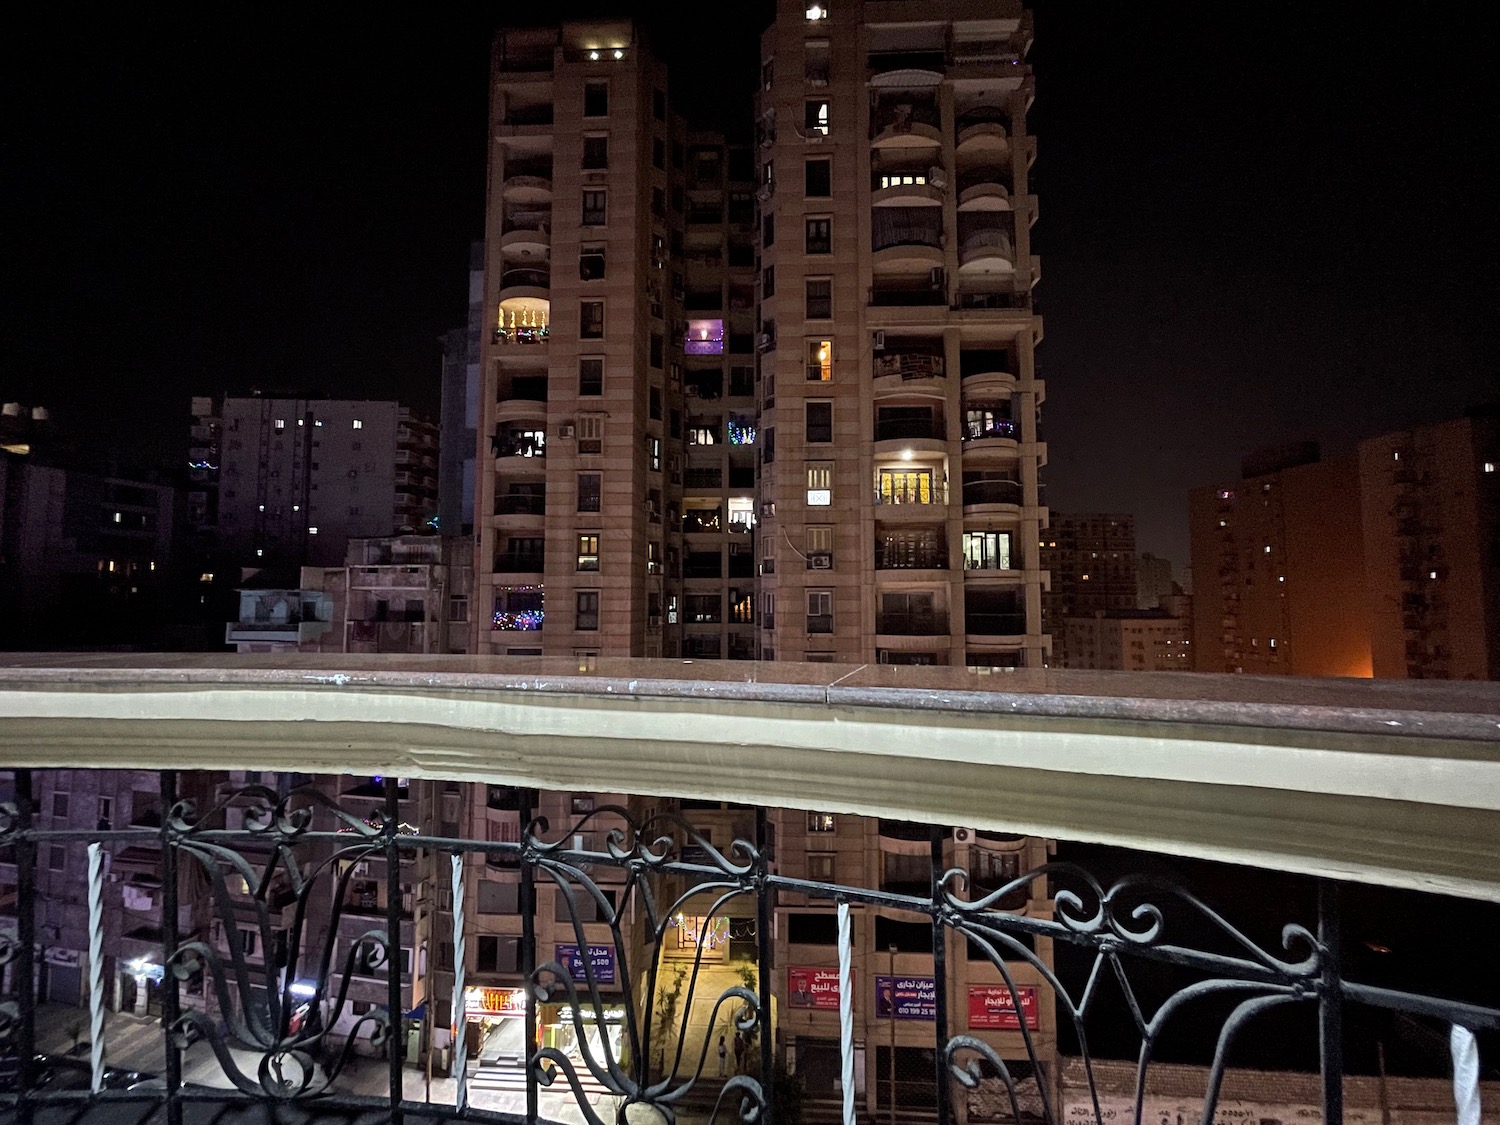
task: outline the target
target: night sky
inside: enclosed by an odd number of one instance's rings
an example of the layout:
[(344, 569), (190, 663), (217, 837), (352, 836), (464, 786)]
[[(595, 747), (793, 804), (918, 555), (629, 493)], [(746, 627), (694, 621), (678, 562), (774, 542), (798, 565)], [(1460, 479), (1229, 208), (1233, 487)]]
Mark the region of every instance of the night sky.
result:
[[(1466, 11), (1401, 9), (1399, 22), (1357, 4), (1112, 4), (1041, 0), (1036, 12), (1038, 251), (1044, 258), (1038, 305), (1045, 318), (1047, 500), (1055, 509), (1135, 512), (1141, 547), (1186, 562), (1186, 490), (1236, 473), (1240, 457), (1258, 446), (1312, 438), (1337, 451), (1361, 437), (1448, 417), (1497, 391), (1496, 193), (1482, 171), (1495, 146), (1487, 38)], [(481, 12), (427, 9), (399, 20), (297, 14), (296, 23), (154, 14), (13, 28), (0, 37), (6, 95), (0, 399), (47, 405), (73, 433), (128, 460), (174, 466), (182, 454), (189, 395), (257, 387), (400, 399), (435, 413), (440, 334), (464, 318), (467, 243), (482, 232), (488, 39), (512, 7)], [(674, 98), (705, 113), (744, 113), (749, 100), (724, 93), (736, 68), (750, 84), (768, 4), (716, 5), (711, 30), (666, 2), (642, 5), (678, 75)], [(571, 3), (557, 13), (617, 12), (622, 5)]]

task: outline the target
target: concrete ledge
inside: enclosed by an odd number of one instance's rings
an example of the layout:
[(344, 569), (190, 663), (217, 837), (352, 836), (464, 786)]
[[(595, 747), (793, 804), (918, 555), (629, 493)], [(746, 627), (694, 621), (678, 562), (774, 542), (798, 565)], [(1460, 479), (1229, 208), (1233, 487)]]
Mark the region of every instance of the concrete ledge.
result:
[[(0, 766), (287, 770), (434, 777), (578, 790), (705, 798), (901, 818), (1109, 844), (1500, 901), (1500, 690), (1494, 685), (1370, 685), (1202, 676), (1045, 674), (1053, 691), (973, 691), (1011, 677), (961, 675), (960, 686), (882, 683), (891, 671), (804, 666), (625, 661), (584, 676), (570, 663), (523, 670), (531, 662), (461, 658), (136, 656), (92, 658), (6, 657), (0, 666)], [(772, 682), (727, 679), (728, 671), (776, 674)]]

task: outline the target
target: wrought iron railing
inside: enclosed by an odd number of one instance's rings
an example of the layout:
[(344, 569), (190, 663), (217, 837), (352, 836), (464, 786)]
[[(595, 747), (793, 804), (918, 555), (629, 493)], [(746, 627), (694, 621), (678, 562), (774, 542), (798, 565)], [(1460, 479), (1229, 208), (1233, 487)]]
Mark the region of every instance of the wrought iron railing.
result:
[[(1134, 1118), (1140, 1120), (1148, 1070), (1164, 1034), (1200, 999), (1235, 1001), (1218, 1028), (1201, 1120), (1213, 1120), (1228, 1056), (1239, 1035), (1273, 1008), (1300, 1007), (1318, 1027), (1324, 1122), (1343, 1121), (1343, 1010), (1356, 1003), (1447, 1025), (1457, 1059), (1473, 1050), (1475, 1032), (1500, 1029), (1500, 1010), (1351, 981), (1341, 964), (1339, 887), (1321, 883), (1315, 924), (1286, 924), (1277, 947), (1258, 942), (1195, 894), (1152, 877), (1132, 874), (1106, 885), (1072, 863), (1051, 863), (974, 894), (965, 868), (948, 863), (954, 832), (934, 826), (910, 843), (931, 872), (925, 889), (901, 893), (778, 873), (765, 808), (723, 848), (675, 811), (573, 803), (571, 823), (554, 826), (533, 814), (532, 795), (517, 790), (518, 840), (477, 840), (433, 835), (403, 821), (402, 793), (389, 777), (374, 815), (356, 816), (317, 786), (282, 793), (263, 784), (217, 790), (209, 808), (182, 797), (174, 770), (159, 774), (160, 827), (81, 830), (40, 826), (31, 770), (14, 773), (14, 800), (0, 806), (0, 855), (16, 869), (15, 933), (0, 932), (0, 968), (8, 968), (11, 992), (0, 1005), (0, 1056), (15, 1064), (0, 1076), (0, 1118), (21, 1121), (447, 1121), (638, 1120), (634, 1106), (649, 1107), (669, 1122), (692, 1110), (709, 1120), (790, 1121), (790, 1089), (777, 1059), (773, 912), (781, 895), (837, 907), (838, 967), (788, 981), (779, 1009), (838, 1008), (845, 1121), (854, 1119), (851, 906), (897, 912), (930, 927), (931, 978), (875, 980), (875, 1014), (932, 1024), (933, 1067), (927, 1075), (890, 1072), (897, 1106), (921, 1105), (942, 1125), (955, 1121), (954, 1100), (988, 1086), (1013, 1122), (1064, 1119), (1037, 1015), (1043, 1002), (1075, 1033), (1090, 1080), (1091, 1121), (1103, 1121), (1085, 1029), (1110, 989), (1123, 998), (1140, 1040)], [(452, 895), (438, 919), (452, 938), (451, 1011), (462, 1026), (473, 934), (465, 874), (495, 856), (515, 866), (521, 982), (523, 1116), (472, 1105), (466, 1039), (456, 1036), (451, 1101), (422, 1100), (402, 1030), (413, 978), (400, 959), (403, 863)], [(101, 978), (105, 854), (128, 847), (156, 850), (161, 874), (163, 1075), (157, 1079), (110, 1070)], [(90, 1089), (44, 1088), (56, 1062), (37, 1053), (38, 863), (48, 848), (88, 847)], [(294, 908), (281, 964), (181, 932), (178, 900), (188, 872), (208, 888), (207, 909), (224, 925), (249, 922), (268, 951), (273, 924)], [(331, 904), (333, 936), (353, 878), (373, 863), (385, 884), (384, 924), (361, 923), (343, 951), (332, 936), (313, 941), (309, 916), (318, 897)], [(966, 952), (999, 975), (965, 1022), (952, 1010), (950, 980)], [(702, 997), (706, 955), (725, 945), (754, 962), (744, 981)], [(386, 1053), (380, 1094), (352, 1090), (354, 1043), (360, 1038)], [(329, 1030), (348, 1009), (351, 977), (377, 980), (384, 1004), (363, 1010), (341, 1044)], [(1151, 1007), (1134, 986), (1139, 972), (1154, 963), (1195, 977)], [(1093, 964), (1081, 989), (1061, 980), (1038, 939), (1078, 948)], [(564, 943), (549, 957), (538, 948), (538, 892), (551, 887)], [(185, 1062), (208, 1050), (231, 1086), (217, 1089), (185, 1081)], [(543, 1004), (559, 1004), (573, 1043), (540, 1045), (537, 1022)], [(713, 1034), (722, 1026), (735, 1032), (736, 1070), (712, 1076)], [(1016, 1038), (1005, 1054), (978, 1028), (1004, 1028)], [(1055, 903), (1054, 914), (1002, 910), (1024, 900)], [(709, 1007), (708, 1036), (690, 1031), (695, 1003)]]

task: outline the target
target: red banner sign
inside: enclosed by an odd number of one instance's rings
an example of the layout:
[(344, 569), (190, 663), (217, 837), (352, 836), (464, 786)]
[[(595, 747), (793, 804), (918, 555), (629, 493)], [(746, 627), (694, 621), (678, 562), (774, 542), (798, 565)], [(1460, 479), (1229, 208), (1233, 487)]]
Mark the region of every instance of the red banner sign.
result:
[(805, 967), (788, 967), (788, 979), (787, 1003), (789, 1007), (800, 1009), (838, 1010), (840, 1001), (839, 976), (837, 969)]
[(1027, 1029), (1039, 1030), (1039, 1015), (1037, 989), (1032, 986), (1017, 986), (1014, 998), (1009, 987), (1002, 985), (989, 986), (970, 986), (968, 994), (968, 1024), (970, 1028), (983, 1029), (1019, 1030), (1021, 1025), (1015, 1001), (1019, 997), (1020, 1008), (1025, 1017)]

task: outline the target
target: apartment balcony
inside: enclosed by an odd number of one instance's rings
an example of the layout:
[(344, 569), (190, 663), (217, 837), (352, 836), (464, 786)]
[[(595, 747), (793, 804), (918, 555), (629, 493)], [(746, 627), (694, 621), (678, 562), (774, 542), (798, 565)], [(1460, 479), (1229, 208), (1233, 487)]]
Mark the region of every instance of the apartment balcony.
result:
[(507, 268), (501, 275), (499, 295), (502, 307), (509, 308), (545, 307), (550, 308), (550, 272), (548, 268), (527, 267)]
[(876, 616), (876, 633), (881, 636), (927, 637), (946, 637), (948, 633), (948, 617), (946, 612), (941, 610), (922, 611), (879, 612)]
[(946, 310), (948, 302), (947, 293), (941, 281), (935, 283), (925, 278), (922, 282), (902, 281), (874, 285), (869, 290), (868, 303), (871, 308), (932, 308)]
[(887, 519), (909, 510), (913, 516), (930, 518), (934, 508), (946, 507), (948, 500), (948, 490), (945, 482), (935, 480), (918, 487), (881, 488), (878, 484), (875, 490), (873, 502), (882, 509), (880, 519)]
[(891, 542), (877, 540), (874, 546), (875, 570), (880, 571), (943, 571), (948, 569), (948, 555), (945, 544), (935, 537), (932, 542)]
[(539, 530), (545, 526), (545, 494), (502, 494), (496, 496), (494, 506), (494, 527), (509, 530)]
[(872, 266), (876, 274), (920, 274), (931, 278), (931, 271), (935, 269), (941, 272), (944, 260), (941, 230), (914, 231), (885, 238), (877, 238), (872, 244)]
[(518, 262), (524, 263), (529, 260), (545, 262), (550, 254), (550, 233), (546, 223), (539, 223), (535, 229), (512, 229), (501, 236), (501, 249), (503, 258), (507, 263)]
[(499, 552), (493, 558), (493, 573), (506, 574), (525, 574), (541, 576), (545, 568), (545, 559), (542, 554), (529, 552), (522, 553), (510, 552)]
[(876, 208), (900, 206), (925, 207), (941, 207), (945, 194), (940, 176), (942, 168), (932, 168), (916, 176), (885, 173), (877, 173), (872, 178), (871, 206)]
[(873, 435), (876, 444), (895, 442), (908, 443), (911, 448), (941, 452), (947, 441), (945, 421), (941, 416), (931, 417), (884, 417), (877, 411)]
[(972, 232), (964, 240), (959, 251), (960, 274), (1007, 274), (1013, 272), (1015, 255), (1010, 236), (1001, 229), (990, 229)]
[(902, 383), (944, 377), (946, 373), (944, 356), (941, 352), (893, 351), (875, 351), (873, 359), (873, 376), (876, 380), (887, 379), (898, 380)]
[(961, 180), (958, 196), (958, 208), (959, 213), (1012, 211), (1012, 198), (1009, 189), (1001, 180), (999, 169), (969, 176), (967, 187)]
[(966, 122), (961, 120), (955, 136), (955, 154), (962, 164), (977, 160), (989, 162), (998, 162), (1008, 158), (1010, 151), (1009, 135), (1004, 125), (997, 121), (989, 120), (975, 120)]
[(522, 431), (502, 431), (491, 439), (492, 451), (497, 460), (524, 459), (540, 460), (545, 457), (545, 436), (540, 424), (535, 428)]
[[(1497, 685), (1248, 681), (1233, 677), (855, 666), (759, 665), (753, 671), (636, 660), (518, 662), (474, 657), (452, 672), (397, 657), (176, 657), (0, 657), (0, 738), (7, 802), (0, 832), (13, 926), (6, 1106), (19, 1120), (263, 1120), (268, 1103), (308, 1124), (399, 1116), (427, 1125), (510, 1109), (462, 1064), (426, 1098), (426, 1061), (403, 1032), (421, 988), (452, 988), (453, 976), (424, 977), (402, 897), (340, 887), (346, 866), (396, 857), (442, 884), (453, 857), (494, 857), (549, 891), (539, 911), (517, 912), (518, 896), (495, 896), (503, 924), (471, 894), (431, 917), (430, 941), (475, 946), (483, 934), (519, 937), (520, 1010), (540, 1025), (569, 997), (579, 1009), (639, 993), (669, 947), (690, 964), (722, 965), (727, 940), (753, 975), (693, 976), (681, 1009), (737, 1011), (753, 1050), (734, 1090), (769, 1125), (790, 1121), (757, 1076), (774, 1072), (786, 1033), (823, 1028), (822, 1085), (808, 1085), (803, 1103), (837, 1113), (833, 1075), (865, 1056), (838, 1047), (837, 1000), (851, 989), (874, 1006), (876, 982), (839, 976), (839, 962), (917, 981), (879, 1031), (922, 1053), (885, 1103), (877, 1057), (868, 1059), (861, 1116), (875, 1122), (906, 1106), (951, 1122), (959, 1106), (1009, 1106), (1050, 1125), (1133, 1095), (1189, 1103), (1193, 1120), (1213, 1120), (1223, 1097), (1284, 1107), (1278, 1119), (1342, 1121), (1345, 1108), (1377, 1121), (1392, 1089), (1414, 1099), (1416, 1079), (1345, 1079), (1342, 1062), (1434, 1042), (1424, 1103), (1398, 1105), (1402, 1117), (1455, 1121), (1481, 1094), (1447, 1050), (1488, 1050), (1500, 1011), (1469, 965), (1489, 904), (1500, 900)], [(68, 1028), (39, 1003), (36, 970), (51, 914), (36, 860), (92, 842), (154, 853), (164, 886), (206, 885), (199, 916), (163, 915), (158, 940), (165, 1025), (153, 1034), (106, 1019), (99, 1046), (115, 1067), (133, 1050), (151, 1053), (165, 1077), (125, 1090), (46, 1082), (39, 1057), (67, 1051)], [(669, 1111), (704, 1069), (714, 1042), (694, 1021), (648, 1019), (625, 1004), (616, 1035), (637, 1047), (605, 1064), (600, 1034), (526, 1060), (501, 1098), (533, 1098), (539, 1120), (606, 1119), (628, 1099)], [(316, 914), (352, 956), (361, 1014), (391, 1057), (361, 1065), (322, 1050), (348, 962), (322, 967), (317, 952), (289, 947), (285, 964), (218, 946), (223, 973), (190, 943), (197, 930), (280, 924), (263, 858), (269, 842), (305, 876), (293, 905)], [(151, 788), (176, 812), (163, 826), (97, 831), (36, 814), (54, 767), (159, 770)], [(397, 795), (402, 773), (527, 791), (512, 839), (426, 834)], [(243, 768), (287, 772), (318, 765), (382, 779), (374, 801), (351, 813), (319, 788), (242, 791), (261, 827), (230, 826), (224, 808), (189, 800), (196, 770), (222, 770), (226, 745)], [(1168, 855), (1178, 877), (1123, 853), (1123, 873), (1101, 878), (1075, 862), (1049, 865), (1041, 839), (1102, 843)], [(811, 873), (800, 857), (867, 826), (880, 826), (879, 874)], [(1159, 1088), (1122, 994), (1148, 998), (1151, 1026), (1202, 1046)], [(1089, 1046), (1115, 1038), (1119, 1062), (1056, 1055), (1057, 1028), (1078, 1022)], [(1302, 1076), (1222, 1068), (1232, 1039), (1235, 1063), (1261, 1049), (1288, 1050)], [(581, 790), (624, 795), (628, 809), (544, 819)], [(1011, 1059), (1009, 1082), (984, 1064), (963, 1084), (931, 1061), (984, 1057)], [(749, 809), (735, 827), (676, 804), (728, 798)], [(1415, 958), (1372, 944), (1392, 926), (1414, 933)], [(721, 895), (739, 930), (694, 924)], [(937, 1022), (917, 992), (962, 998)], [(647, 910), (706, 881), (681, 912)], [(106, 944), (105, 911), (94, 912), (85, 939)], [(655, 1060), (686, 1059), (664, 1088)], [(1382, 890), (1423, 892), (1420, 912)], [(1219, 1008), (1190, 1002), (1216, 990), (1234, 1002)], [(292, 1018), (309, 997), (325, 1020)], [(850, 904), (853, 926), (836, 923), (835, 904)], [(913, 922), (942, 937), (943, 958)]]
[(332, 630), (332, 622), (291, 617), (281, 621), (265, 620), (227, 622), (225, 632), (225, 644), (232, 645), (240, 643), (276, 643), (290, 647), (315, 641)]
[(966, 514), (972, 511), (976, 513), (991, 509), (1003, 511), (1018, 509), (1024, 502), (1024, 490), (1019, 480), (997, 479), (980, 481), (965, 481), (962, 488), (963, 504)]
[(1023, 638), (1027, 632), (1027, 622), (1025, 612), (965, 612), (965, 634), (971, 637), (1002, 637), (1018, 639)]
[(1014, 385), (1016, 378), (1010, 353), (1002, 349), (963, 349), (960, 354), (960, 375), (966, 394), (971, 391), (978, 392), (988, 385), (1005, 388), (1007, 393)]
[(550, 176), (534, 175), (512, 175), (502, 182), (502, 197), (507, 203), (529, 205), (550, 204), (553, 197), (553, 185)]

